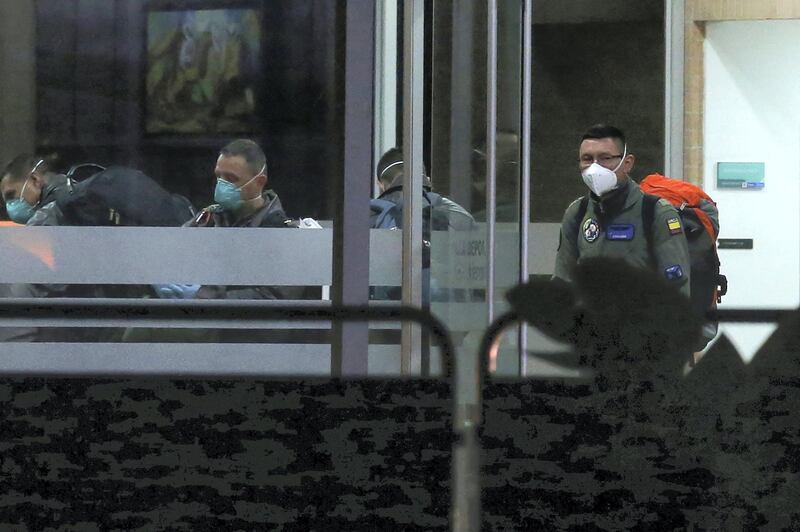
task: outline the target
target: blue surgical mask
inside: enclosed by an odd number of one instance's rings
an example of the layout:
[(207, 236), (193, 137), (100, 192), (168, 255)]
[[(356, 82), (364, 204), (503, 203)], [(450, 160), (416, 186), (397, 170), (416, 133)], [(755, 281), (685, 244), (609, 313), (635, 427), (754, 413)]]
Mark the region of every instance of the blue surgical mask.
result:
[(35, 211), (34, 207), (22, 198), (27, 182), (27, 179), (21, 190), (19, 198), (11, 200), (6, 203), (6, 209), (10, 219), (19, 224), (26, 224), (33, 215)]
[(237, 209), (242, 203), (241, 194), (241, 190), (231, 183), (219, 177), (217, 181), (214, 194), (214, 201), (220, 205), (226, 210), (232, 211)]
[(243, 200), (241, 196), (241, 189), (246, 186), (263, 173), (264, 169), (257, 174), (246, 183), (240, 187), (236, 187), (233, 183), (221, 178), (217, 178), (217, 182), (215, 188), (214, 201), (228, 211), (237, 211), (245, 201), (250, 201), (259, 197), (251, 198), (247, 200)]

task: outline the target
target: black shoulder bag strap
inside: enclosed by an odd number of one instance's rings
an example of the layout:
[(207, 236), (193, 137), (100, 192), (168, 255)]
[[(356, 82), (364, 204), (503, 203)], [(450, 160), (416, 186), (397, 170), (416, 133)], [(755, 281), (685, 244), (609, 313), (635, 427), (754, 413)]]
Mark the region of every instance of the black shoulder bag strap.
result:
[(589, 197), (590, 196), (586, 195), (581, 198), (578, 211), (575, 217), (575, 221), (577, 232), (575, 243), (575, 254), (577, 258), (579, 252), (577, 244), (581, 229), (581, 223), (588, 209)]
[(423, 190), (423, 197), (427, 200), (429, 205), (433, 206), (437, 206), (441, 201), (441, 197), (438, 193)]
[(656, 196), (644, 193), (643, 195), (642, 218), (644, 232), (647, 243), (648, 254), (651, 264), (655, 269), (657, 263), (654, 252), (652, 233), (652, 228), (654, 221), (655, 211), (655, 207), (660, 198)]

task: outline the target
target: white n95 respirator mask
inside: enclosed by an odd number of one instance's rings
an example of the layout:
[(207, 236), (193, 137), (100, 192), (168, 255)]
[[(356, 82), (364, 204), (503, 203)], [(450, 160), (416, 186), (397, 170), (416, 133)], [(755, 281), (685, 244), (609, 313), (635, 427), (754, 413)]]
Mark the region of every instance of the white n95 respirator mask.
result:
[(627, 154), (626, 146), (623, 155), (617, 166), (612, 170), (594, 162), (588, 167), (582, 170), (581, 174), (584, 182), (591, 191), (598, 196), (600, 196), (618, 187), (618, 182), (616, 172), (621, 166)]

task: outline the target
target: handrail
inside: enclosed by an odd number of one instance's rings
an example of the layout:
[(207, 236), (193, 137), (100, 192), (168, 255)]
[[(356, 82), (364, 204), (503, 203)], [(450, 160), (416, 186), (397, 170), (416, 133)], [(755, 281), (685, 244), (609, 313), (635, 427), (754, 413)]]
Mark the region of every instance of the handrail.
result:
[(104, 323), (115, 327), (123, 319), (128, 327), (131, 320), (145, 322), (147, 327), (172, 321), (191, 320), (197, 323), (235, 322), (253, 324), (266, 321), (290, 321), (297, 320), (320, 321), (413, 321), (429, 329), (440, 345), (442, 356), (443, 373), (445, 377), (453, 377), (455, 350), (448, 331), (444, 324), (429, 312), (416, 308), (393, 305), (339, 306), (315, 302), (311, 304), (283, 304), (279, 301), (265, 300), (236, 301), (226, 300), (193, 300), (189, 301), (150, 299), (135, 300), (115, 299), (77, 299), (5, 298), (0, 301), (0, 326), (16, 326), (23, 322), (27, 325), (38, 326), (94, 326)]
[[(390, 321), (403, 320), (414, 321), (429, 329), (440, 345), (444, 377), (452, 379), (453, 391), (458, 389), (459, 372), (455, 370), (455, 350), (448, 331), (442, 322), (428, 311), (418, 308), (393, 305), (341, 306), (321, 304), (285, 304), (279, 301), (262, 301), (200, 300), (182, 301), (147, 299), (140, 300), (26, 299), (9, 299), (0, 299), (0, 326), (11, 324), (23, 319), (35, 324), (43, 322), (51, 326), (54, 320), (60, 325), (85, 324), (88, 320), (112, 323), (121, 319), (157, 323), (190, 318), (207, 323), (222, 321), (252, 322), (305, 320), (314, 321), (358, 321), (371, 320)], [(465, 445), (472, 450), (477, 449), (477, 426), (454, 423), (453, 429), (458, 437), (454, 445), (454, 457), (461, 452)], [(469, 462), (470, 483), (479, 484), (479, 462), (476, 454)], [(454, 420), (458, 412), (458, 393), (452, 393)], [(453, 496), (453, 510), (464, 510)], [(455, 470), (464, 470), (456, 464)], [(453, 485), (452, 490), (454, 494), (458, 491)], [(455, 478), (466, 478), (462, 475)]]

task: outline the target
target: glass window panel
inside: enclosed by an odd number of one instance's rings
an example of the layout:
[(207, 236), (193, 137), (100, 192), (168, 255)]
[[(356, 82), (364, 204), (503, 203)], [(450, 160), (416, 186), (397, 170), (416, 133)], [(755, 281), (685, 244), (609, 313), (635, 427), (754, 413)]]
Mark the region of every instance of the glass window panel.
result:
[[(331, 296), (332, 230), (336, 193), (343, 169), (342, 116), (343, 57), (339, 56), (343, 19), (334, 2), (291, 1), (242, 4), (44, 0), (2, 12), (17, 31), (13, 81), (4, 82), (4, 108), (16, 110), (3, 125), (3, 160), (9, 165), (3, 179), (3, 216), (25, 223), (33, 206), (35, 227), (19, 227), (9, 220), (0, 229), (3, 248), (2, 294), (7, 297), (168, 299), (243, 298), (323, 301)], [(122, 341), (108, 357), (75, 362), (76, 369), (128, 363), (136, 344), (162, 342), (148, 352), (162, 354), (169, 363), (209, 369), (217, 366), (185, 355), (195, 350), (214, 352), (197, 341), (248, 342), (230, 351), (229, 368), (246, 370), (256, 342), (264, 341), (288, 360), (310, 349), (329, 352), (318, 370), (330, 371), (330, 336), (327, 324), (277, 323), (262, 331), (248, 331), (233, 326), (207, 331), (185, 328), (4, 328), (4, 339), (68, 342)], [(236, 138), (251, 139), (264, 151), (266, 166), (248, 153), (226, 155), (236, 166), (220, 164), (220, 150)], [(180, 227), (214, 202), (224, 206), (209, 215), (210, 225), (243, 226), (200, 230)], [(302, 230), (282, 228), (285, 219), (294, 223), (303, 218), (317, 219), (326, 229)], [(219, 191), (219, 176), (232, 184), (227, 197)], [(17, 351), (36, 352), (37, 345), (16, 344)], [(267, 355), (265, 368), (283, 368)], [(42, 209), (53, 199), (57, 209)], [(49, 360), (44, 347), (39, 362)]]

